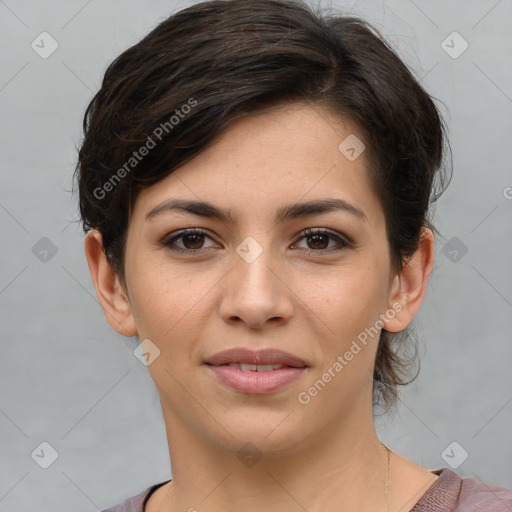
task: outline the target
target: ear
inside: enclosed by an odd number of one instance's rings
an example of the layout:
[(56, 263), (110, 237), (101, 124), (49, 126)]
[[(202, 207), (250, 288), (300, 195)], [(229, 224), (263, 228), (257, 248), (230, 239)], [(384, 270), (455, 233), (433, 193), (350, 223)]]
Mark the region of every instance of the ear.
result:
[(118, 277), (109, 263), (104, 252), (101, 233), (97, 230), (93, 229), (87, 235), (85, 241), (85, 251), (92, 280), (101, 306), (107, 321), (113, 329), (124, 336), (129, 337), (137, 335), (138, 333), (132, 309), (127, 294), (124, 290)]
[(389, 302), (392, 310), (396, 311), (395, 315), (392, 319), (387, 321), (384, 326), (385, 330), (392, 332), (398, 332), (403, 330), (412, 322), (413, 318), (419, 309), (423, 301), (426, 291), (429, 277), (433, 267), (435, 242), (433, 233), (429, 228), (423, 227), (420, 236), (420, 243), (416, 252), (407, 260), (402, 269), (394, 278), (390, 291)]

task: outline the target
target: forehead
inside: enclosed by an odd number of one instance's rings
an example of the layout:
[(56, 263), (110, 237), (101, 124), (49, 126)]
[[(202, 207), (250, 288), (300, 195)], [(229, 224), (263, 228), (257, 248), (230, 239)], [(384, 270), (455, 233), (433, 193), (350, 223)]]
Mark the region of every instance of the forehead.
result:
[[(235, 120), (220, 134), (212, 145), (183, 166), (174, 171), (161, 181), (141, 191), (135, 204), (134, 217), (143, 217), (161, 202), (169, 198), (208, 202), (229, 210), (237, 217), (259, 217), (277, 212), (281, 206), (296, 202), (311, 201), (320, 198), (337, 198), (355, 205), (365, 213), (370, 223), (377, 227), (383, 220), (383, 213), (367, 171), (368, 162), (364, 150), (356, 159), (352, 158), (354, 152), (346, 153), (347, 145), (352, 146), (363, 138), (351, 124), (319, 107), (301, 104), (293, 104)], [(357, 152), (361, 151), (361, 146), (354, 148)]]

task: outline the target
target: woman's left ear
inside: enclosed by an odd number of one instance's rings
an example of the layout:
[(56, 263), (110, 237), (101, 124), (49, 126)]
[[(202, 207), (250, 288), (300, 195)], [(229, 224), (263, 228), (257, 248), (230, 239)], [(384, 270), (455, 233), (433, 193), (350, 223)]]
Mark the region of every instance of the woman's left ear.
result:
[(423, 227), (420, 236), (420, 243), (417, 250), (406, 262), (403, 267), (395, 277), (391, 286), (389, 300), (390, 307), (396, 312), (395, 316), (386, 322), (384, 326), (385, 330), (392, 332), (398, 332), (403, 330), (412, 322), (413, 318), (419, 309), (423, 301), (426, 291), (429, 277), (433, 268), (435, 243), (433, 232), (429, 228)]

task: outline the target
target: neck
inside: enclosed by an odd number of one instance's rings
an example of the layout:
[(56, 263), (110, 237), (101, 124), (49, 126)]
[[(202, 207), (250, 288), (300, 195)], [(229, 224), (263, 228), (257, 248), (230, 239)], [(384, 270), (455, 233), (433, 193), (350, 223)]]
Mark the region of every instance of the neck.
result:
[(173, 477), (165, 493), (159, 496), (159, 510), (169, 512), (194, 509), (215, 512), (239, 509), (249, 512), (296, 511), (302, 509), (312, 512), (331, 510), (342, 512), (361, 510), (368, 512), (386, 512), (386, 485), (389, 453), (376, 434), (373, 419), (354, 415), (357, 421), (344, 420), (330, 426), (311, 439), (298, 439), (296, 443), (287, 439), (285, 448), (283, 443), (273, 444), (271, 434), (252, 442), (255, 451), (251, 453), (251, 447), (242, 448), (246, 440), (235, 441), (228, 436), (222, 446), (186, 425), (164, 406), (163, 410), (167, 430)]

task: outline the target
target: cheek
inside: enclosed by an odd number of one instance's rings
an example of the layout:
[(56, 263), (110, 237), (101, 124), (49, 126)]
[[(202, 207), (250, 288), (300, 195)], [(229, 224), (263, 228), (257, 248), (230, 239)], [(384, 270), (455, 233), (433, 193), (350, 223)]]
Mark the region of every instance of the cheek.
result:
[(335, 268), (330, 268), (327, 272), (310, 274), (304, 279), (297, 280), (298, 295), (319, 320), (323, 321), (329, 333), (340, 335), (342, 340), (349, 336), (357, 335), (360, 330), (373, 323), (380, 313), (385, 300), (385, 291), (387, 283), (387, 276), (375, 261), (371, 264), (353, 264)]
[(380, 267), (373, 265), (355, 265), (343, 269), (322, 280), (311, 278), (311, 284), (315, 284), (315, 293), (311, 295), (308, 305), (316, 314), (311, 317), (316, 324), (315, 331), (320, 334), (317, 339), (323, 355), (320, 365), (320, 379), (334, 383), (324, 395), (324, 400), (350, 400), (349, 396), (341, 399), (348, 389), (367, 393), (373, 381), (373, 368), (381, 329), (375, 329), (375, 324), (381, 312), (384, 299), (383, 287), (386, 282), (387, 277)]
[(201, 269), (194, 265), (174, 264), (165, 259), (164, 251), (158, 251), (144, 258), (139, 257), (131, 269), (132, 308), (139, 331), (139, 336), (152, 339), (161, 347), (178, 345), (182, 348), (198, 337), (203, 326), (211, 311), (211, 299), (215, 286), (221, 277), (218, 273)]

